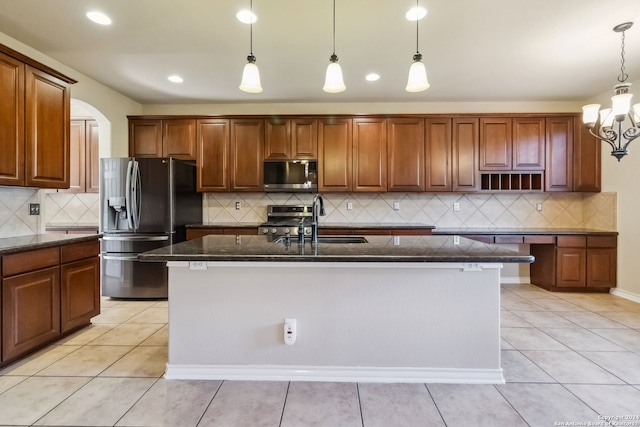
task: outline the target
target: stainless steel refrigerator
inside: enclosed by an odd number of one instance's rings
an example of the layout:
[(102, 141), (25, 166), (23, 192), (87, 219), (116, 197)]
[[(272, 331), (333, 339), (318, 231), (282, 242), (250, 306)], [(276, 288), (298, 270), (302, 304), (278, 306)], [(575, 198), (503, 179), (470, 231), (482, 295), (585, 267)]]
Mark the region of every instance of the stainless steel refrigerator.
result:
[(164, 263), (142, 262), (136, 257), (140, 253), (186, 240), (186, 224), (202, 223), (202, 195), (196, 191), (196, 168), (194, 163), (168, 158), (102, 158), (100, 166), (100, 203), (101, 259), (101, 281), (102, 295), (117, 298), (167, 298), (168, 271)]

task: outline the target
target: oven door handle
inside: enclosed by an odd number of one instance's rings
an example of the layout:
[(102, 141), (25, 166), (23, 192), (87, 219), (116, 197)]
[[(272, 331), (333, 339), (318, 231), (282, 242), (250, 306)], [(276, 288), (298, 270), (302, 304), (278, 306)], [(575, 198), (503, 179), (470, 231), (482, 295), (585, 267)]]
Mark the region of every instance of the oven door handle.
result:
[(138, 260), (138, 259), (137, 255), (127, 256), (119, 256), (107, 255), (101, 254), (101, 258), (107, 260), (127, 261)]

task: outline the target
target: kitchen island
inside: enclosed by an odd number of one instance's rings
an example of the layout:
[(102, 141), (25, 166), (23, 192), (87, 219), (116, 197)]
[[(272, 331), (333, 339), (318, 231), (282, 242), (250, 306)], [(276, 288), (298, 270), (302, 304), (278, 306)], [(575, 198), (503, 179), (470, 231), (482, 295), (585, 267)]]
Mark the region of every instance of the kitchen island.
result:
[[(138, 256), (145, 261), (167, 262), (169, 269), (169, 359), (165, 378), (194, 379), (294, 380), (384, 382), (504, 383), (500, 361), (500, 269), (503, 263), (531, 263), (532, 256), (461, 238), (446, 236), (366, 236), (366, 243), (322, 243), (273, 242), (262, 236), (227, 236), (213, 235), (148, 252)], [(296, 340), (292, 345), (285, 345), (284, 319), (296, 319)]]

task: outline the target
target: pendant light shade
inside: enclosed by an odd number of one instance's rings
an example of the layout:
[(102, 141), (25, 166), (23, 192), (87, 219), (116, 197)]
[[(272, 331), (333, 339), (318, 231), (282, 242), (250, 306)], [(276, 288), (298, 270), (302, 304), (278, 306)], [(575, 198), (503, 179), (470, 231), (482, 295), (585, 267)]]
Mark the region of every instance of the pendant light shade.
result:
[[(247, 63), (244, 68), (241, 82), (239, 89), (248, 93), (260, 93), (263, 91), (260, 80), (259, 70), (256, 64), (255, 65), (256, 58), (253, 54), (252, 47), (252, 32), (253, 18), (250, 21), (250, 53), (247, 57)], [(250, 1), (251, 16), (253, 15), (252, 0)]]
[(343, 92), (346, 88), (344, 83), (343, 78), (341, 67), (337, 62), (338, 58), (334, 53), (330, 59), (330, 63), (327, 68), (326, 73), (325, 83), (322, 91), (329, 93), (338, 93)]
[(330, 58), (330, 63), (327, 68), (323, 90), (328, 93), (339, 93), (347, 89), (343, 80), (343, 76), (341, 67), (338, 63), (338, 58), (335, 52), (335, 0), (333, 2), (333, 52)]
[(417, 13), (419, 9), (418, 0), (416, 0), (416, 20), (416, 52), (413, 57), (413, 62), (410, 68), (408, 78), (407, 84), (405, 88), (406, 92), (420, 92), (424, 91), (430, 87), (430, 85), (427, 79), (426, 67), (422, 61), (422, 55), (419, 51), (419, 31), (418, 33), (419, 25), (419, 17)]
[(261, 93), (263, 90), (261, 86), (259, 70), (255, 62), (255, 57), (251, 55), (247, 57), (248, 62), (244, 67), (241, 84), (240, 83), (239, 89), (245, 92), (250, 93)]
[(414, 57), (414, 61), (410, 68), (409, 72), (408, 81), (405, 90), (408, 92), (420, 92), (427, 89), (431, 86), (428, 81), (427, 76), (425, 65), (421, 62), (422, 55), (416, 54)]

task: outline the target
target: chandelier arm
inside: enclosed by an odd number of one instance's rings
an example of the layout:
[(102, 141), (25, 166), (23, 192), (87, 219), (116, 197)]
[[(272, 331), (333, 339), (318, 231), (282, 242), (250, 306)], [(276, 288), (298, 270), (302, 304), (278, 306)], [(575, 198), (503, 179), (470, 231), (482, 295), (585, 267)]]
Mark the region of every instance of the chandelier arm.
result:
[(623, 134), (623, 136), (627, 141), (624, 145), (623, 149), (626, 150), (629, 144), (640, 136), (640, 129), (636, 127), (631, 127), (633, 128), (628, 128)]
[[(593, 132), (593, 128), (589, 128), (589, 133), (596, 138), (600, 140), (609, 144), (614, 151), (617, 148), (613, 142), (612, 142), (611, 138), (615, 139), (615, 132), (610, 131), (604, 131), (600, 129), (602, 128), (598, 128), (598, 133)], [(601, 133), (601, 132), (605, 134), (604, 136), (599, 134)], [(613, 133), (613, 136), (610, 134)]]

